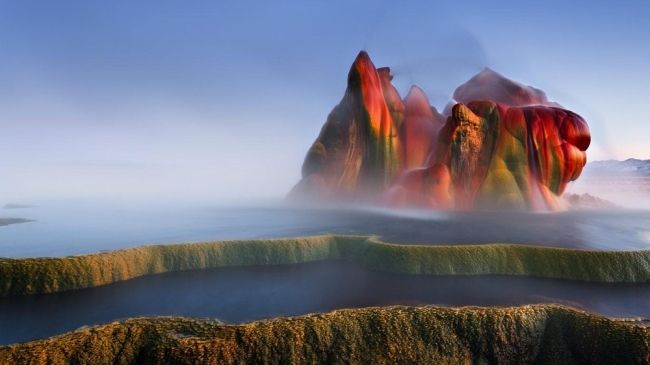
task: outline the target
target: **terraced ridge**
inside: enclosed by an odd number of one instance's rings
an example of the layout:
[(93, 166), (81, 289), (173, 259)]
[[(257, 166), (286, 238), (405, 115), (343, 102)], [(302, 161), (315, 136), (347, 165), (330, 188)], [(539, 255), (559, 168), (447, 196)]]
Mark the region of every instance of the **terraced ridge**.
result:
[(650, 281), (650, 251), (593, 251), (508, 244), (462, 245), (445, 246), (435, 245), (408, 245), (385, 243), (373, 237), (324, 235), (310, 237), (267, 240), (220, 241), (169, 245), (152, 245), (87, 255), (56, 258), (34, 258), (18, 259), (0, 258), (0, 297), (49, 293), (99, 286), (146, 275), (177, 271), (236, 266), (291, 264), (323, 260), (348, 260), (371, 269), (417, 275), (517, 275), (598, 282), (623, 283), (641, 283)]
[(388, 307), (339, 310), (328, 313), (262, 321), (239, 325), (224, 325), (215, 321), (168, 317), (132, 319), (80, 330), (48, 339), (10, 346), (0, 347), (0, 363), (41, 364), (278, 364), (348, 363), (369, 364), (499, 363), (506, 364), (552, 363), (631, 364), (650, 364), (650, 331), (646, 327), (616, 321), (555, 305), (539, 305), (507, 308)]

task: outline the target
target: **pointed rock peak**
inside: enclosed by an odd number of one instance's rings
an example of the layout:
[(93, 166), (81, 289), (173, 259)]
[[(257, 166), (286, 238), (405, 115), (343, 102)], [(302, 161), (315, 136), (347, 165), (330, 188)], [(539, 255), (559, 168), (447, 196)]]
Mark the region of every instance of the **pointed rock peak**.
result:
[(488, 67), (484, 67), (475, 77), (490, 77), (505, 78), (503, 75), (495, 71)]
[(376, 70), (374, 65), (370, 57), (366, 51), (360, 51), (355, 60), (352, 66), (352, 68), (357, 70), (357, 71), (361, 72), (364, 70), (371, 70), (375, 72), (376, 72)]
[(509, 79), (497, 72), (487, 67), (456, 89), (453, 96), (456, 101), (462, 103), (468, 103), (475, 100), (491, 100), (504, 105), (511, 106), (544, 105), (551, 105), (543, 91), (530, 86), (524, 85)]
[(367, 61), (371, 61), (369, 54), (364, 50), (361, 50), (358, 54), (355, 60), (355, 64), (356, 62)]
[(381, 88), (381, 81), (376, 69), (369, 56), (365, 51), (361, 51), (357, 56), (353, 64), (352, 65), (348, 75), (348, 87), (352, 89), (357, 89), (362, 87), (380, 90)]
[(486, 67), (470, 79), (468, 83), (473, 81), (476, 82), (480, 82), (488, 84), (499, 84), (513, 88), (519, 87), (520, 88), (527, 88), (527, 86), (521, 84), (506, 77), (500, 73), (497, 72), (488, 67)]
[(433, 117), (433, 111), (428, 99), (428, 98), (422, 89), (415, 85), (412, 85), (404, 101), (405, 106), (407, 115), (413, 115), (428, 116)]
[(408, 93), (405, 99), (406, 102), (412, 101), (423, 102), (421, 101), (426, 102), (427, 106), (429, 103), (428, 98), (425, 93), (421, 88), (416, 85), (412, 85), (410, 88)]

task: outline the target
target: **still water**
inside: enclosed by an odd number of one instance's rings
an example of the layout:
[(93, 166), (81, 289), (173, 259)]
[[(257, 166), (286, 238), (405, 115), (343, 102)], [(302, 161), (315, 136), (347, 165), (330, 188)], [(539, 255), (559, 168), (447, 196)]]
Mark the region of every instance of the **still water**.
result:
[(636, 284), (614, 285), (507, 276), (412, 276), (367, 270), (352, 263), (323, 261), (305, 264), (256, 267), (238, 267), (154, 275), (94, 288), (60, 293), (24, 297), (0, 298), (0, 344), (7, 344), (52, 336), (87, 325), (99, 324), (130, 317), (169, 315), (217, 318), (227, 323), (237, 323), (266, 318), (326, 311), (342, 308), (388, 305), (410, 305), (433, 304), (449, 306), (499, 306), (541, 303), (559, 303), (614, 317), (650, 317), (650, 285)]
[(32, 219), (36, 221), (0, 227), (0, 256), (9, 257), (54, 256), (75, 255), (155, 243), (173, 243), (203, 240), (272, 238), (330, 233), (343, 234), (372, 234), (381, 236), (384, 240), (397, 243), (466, 244), (505, 242), (604, 250), (637, 250), (650, 248), (650, 210), (581, 211), (554, 213), (515, 213), (509, 212), (445, 213), (414, 211), (393, 211), (377, 209), (302, 209), (273, 204), (244, 207), (229, 207), (205, 204), (132, 204), (75, 202), (55, 202), (28, 209), (0, 209), (0, 217), (15, 217)]

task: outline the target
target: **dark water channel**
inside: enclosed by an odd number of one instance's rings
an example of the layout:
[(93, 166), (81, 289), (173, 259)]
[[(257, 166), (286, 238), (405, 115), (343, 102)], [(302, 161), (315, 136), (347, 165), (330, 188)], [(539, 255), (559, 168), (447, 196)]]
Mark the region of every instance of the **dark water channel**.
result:
[(303, 264), (259, 267), (240, 267), (155, 275), (95, 288), (54, 294), (0, 299), (0, 345), (53, 336), (86, 325), (98, 324), (131, 317), (168, 315), (217, 318), (228, 323), (237, 323), (279, 316), (297, 315), (343, 308), (371, 306), (435, 304), (449, 306), (501, 306), (540, 303), (560, 303), (613, 317), (650, 317), (650, 284), (618, 285), (504, 276), (474, 276), (458, 277), (412, 276), (368, 270), (351, 263), (330, 261)]

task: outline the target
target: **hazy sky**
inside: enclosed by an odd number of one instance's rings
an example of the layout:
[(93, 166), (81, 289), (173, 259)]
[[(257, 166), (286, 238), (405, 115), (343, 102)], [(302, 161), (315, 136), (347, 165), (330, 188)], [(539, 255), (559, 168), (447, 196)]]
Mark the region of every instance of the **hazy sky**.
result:
[(421, 86), (438, 108), (445, 105), (456, 86), (487, 66), (521, 82), (541, 88), (554, 100), (584, 116), (592, 127), (593, 142), (588, 159), (650, 157), (650, 122), (647, 109), (650, 85), (650, 1), (465, 2), (451, 1), (283, 1), (279, 2), (219, 1), (0, 1), (0, 202), (75, 197), (198, 199), (236, 199), (281, 196), (298, 180), (302, 160), (330, 111), (343, 95), (348, 68), (359, 50), (367, 49), (377, 66), (393, 66), (396, 84), (403, 96), (412, 82)]

